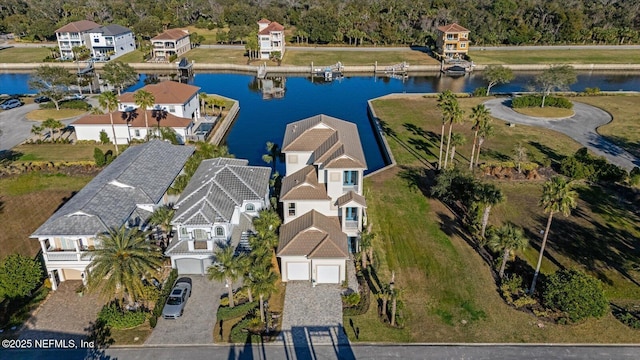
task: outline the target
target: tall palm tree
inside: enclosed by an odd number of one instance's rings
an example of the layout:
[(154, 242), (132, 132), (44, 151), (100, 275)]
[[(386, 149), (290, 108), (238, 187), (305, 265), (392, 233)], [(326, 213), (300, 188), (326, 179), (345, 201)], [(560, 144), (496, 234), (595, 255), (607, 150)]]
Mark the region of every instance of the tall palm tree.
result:
[(528, 240), (524, 237), (522, 229), (516, 226), (511, 223), (507, 223), (491, 232), (488, 244), (491, 249), (503, 253), (502, 263), (499, 272), (500, 279), (502, 279), (504, 275), (504, 271), (509, 257), (512, 251), (523, 250), (528, 246)]
[(486, 122), (480, 124), (480, 126), (477, 131), (478, 137), (477, 150), (475, 162), (476, 166), (478, 164), (481, 148), (484, 142), (488, 137), (492, 136), (494, 132), (494, 128), (491, 123), (491, 119), (489, 117)]
[(264, 304), (265, 298), (268, 298), (272, 293), (276, 291), (276, 287), (277, 275), (271, 270), (271, 266), (264, 268), (258, 268), (252, 271), (252, 275), (251, 280), (249, 286), (254, 293), (258, 295), (260, 304), (260, 313), (262, 322), (266, 321), (265, 320), (265, 313)]
[(147, 91), (143, 90), (139, 90), (134, 93), (134, 98), (135, 104), (141, 108), (144, 113), (145, 119), (145, 126), (146, 134), (149, 135), (149, 130), (148, 119), (147, 108), (152, 107), (155, 103), (155, 98), (153, 94)]
[(261, 209), (258, 216), (253, 219), (254, 230), (255, 229), (257, 233), (263, 235), (270, 232), (275, 234), (281, 223), (280, 217), (276, 211), (272, 209)]
[(277, 171), (276, 170), (276, 164), (281, 154), (281, 151), (279, 145), (275, 143), (268, 141), (266, 144), (266, 149), (268, 153), (262, 156), (262, 160), (268, 164), (271, 164), (273, 172)]
[(231, 246), (225, 246), (216, 250), (214, 254), (215, 258), (214, 264), (207, 269), (207, 273), (209, 280), (225, 281), (225, 285), (229, 288), (228, 296), (229, 302), (229, 307), (233, 308), (235, 304), (234, 303), (233, 284), (242, 274), (242, 264), (244, 255), (234, 256), (234, 248)]
[(474, 135), (469, 169), (472, 170), (474, 163), (474, 158), (478, 136), (479, 129), (483, 127), (489, 120), (489, 111), (484, 104), (479, 104), (472, 109), (471, 119), (474, 123), (472, 130), (474, 130)]
[(543, 193), (538, 205), (543, 207), (545, 213), (549, 213), (548, 219), (541, 245), (539, 257), (529, 293), (533, 295), (539, 273), (548, 236), (553, 217), (555, 213), (560, 212), (566, 216), (570, 215), (571, 210), (577, 206), (577, 194), (572, 188), (572, 183), (562, 176), (555, 176), (543, 184)]
[(451, 142), (451, 155), (450, 160), (453, 167), (453, 162), (455, 157), (456, 151), (456, 147), (464, 145), (466, 143), (466, 139), (463, 134), (459, 133), (455, 133), (452, 135)]
[(172, 220), (175, 213), (175, 210), (172, 205), (163, 205), (154, 210), (154, 211), (149, 218), (149, 224), (160, 226), (165, 233), (168, 234), (170, 233), (172, 228), (171, 224), (171, 220)]
[(447, 145), (444, 161), (444, 168), (446, 169), (447, 167), (450, 147), (451, 145), (452, 129), (453, 125), (459, 123), (463, 121), (463, 117), (464, 111), (460, 107), (459, 103), (455, 97), (451, 101), (449, 108), (450, 116), (449, 121), (449, 125)]
[(112, 130), (113, 138), (116, 154), (118, 156), (119, 152), (116, 136), (113, 118), (113, 112), (117, 110), (118, 106), (118, 100), (115, 94), (110, 91), (106, 91), (98, 96), (99, 105), (105, 110), (109, 113)]
[(450, 107), (451, 99), (455, 98), (454, 94), (450, 90), (446, 90), (438, 95), (438, 105), (443, 113), (440, 143), (438, 165), (438, 169), (442, 169), (442, 154), (444, 145), (444, 141), (445, 125), (449, 121), (450, 113)]
[(500, 189), (495, 185), (491, 183), (481, 183), (476, 186), (475, 195), (476, 201), (483, 205), (483, 214), (481, 224), (481, 238), (485, 238), (485, 232), (487, 225), (490, 213), (492, 206), (496, 205), (504, 201), (505, 199), (504, 195)]
[(122, 290), (131, 305), (144, 296), (144, 286), (142, 277), (155, 273), (162, 265), (164, 257), (159, 248), (147, 241), (148, 233), (135, 229), (129, 229), (123, 226), (116, 229), (109, 229), (107, 233), (100, 234), (97, 239), (100, 245), (93, 253), (93, 258), (89, 266), (89, 273), (87, 284), (89, 290), (99, 290), (103, 295), (117, 296)]

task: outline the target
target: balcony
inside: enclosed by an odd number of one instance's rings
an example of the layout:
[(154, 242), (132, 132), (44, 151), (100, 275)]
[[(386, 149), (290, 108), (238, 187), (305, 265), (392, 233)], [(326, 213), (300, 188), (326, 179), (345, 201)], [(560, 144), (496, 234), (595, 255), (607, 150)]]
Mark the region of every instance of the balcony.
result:
[(354, 184), (355, 185), (344, 184), (343, 185), (342, 189), (343, 193), (346, 193), (350, 191), (354, 191), (354, 192), (359, 194), (359, 191), (358, 193), (359, 186)]
[(345, 229), (359, 229), (359, 222), (356, 220), (345, 220)]
[(74, 250), (49, 250), (44, 253), (45, 257), (49, 262), (62, 261), (92, 261), (94, 254), (92, 251), (81, 251), (77, 252)]

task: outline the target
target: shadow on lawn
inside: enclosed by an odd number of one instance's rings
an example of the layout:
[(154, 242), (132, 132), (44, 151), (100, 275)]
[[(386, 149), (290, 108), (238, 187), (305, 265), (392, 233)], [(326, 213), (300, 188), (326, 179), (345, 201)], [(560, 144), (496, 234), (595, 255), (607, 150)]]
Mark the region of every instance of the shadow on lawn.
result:
[(554, 162), (557, 163), (561, 162), (561, 161), (566, 157), (560, 154), (559, 154), (555, 151), (549, 147), (545, 145), (535, 141), (529, 141), (528, 144), (532, 146), (542, 153), (545, 156), (550, 159)]

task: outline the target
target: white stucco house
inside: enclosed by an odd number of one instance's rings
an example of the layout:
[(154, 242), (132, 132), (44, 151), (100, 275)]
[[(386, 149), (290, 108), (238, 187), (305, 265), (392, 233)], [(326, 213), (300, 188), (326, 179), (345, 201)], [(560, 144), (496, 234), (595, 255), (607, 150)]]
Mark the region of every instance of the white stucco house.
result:
[(72, 49), (74, 47), (85, 46), (91, 50), (91, 43), (88, 36), (88, 31), (101, 26), (93, 21), (83, 20), (80, 21), (75, 21), (61, 27), (61, 28), (54, 30), (56, 35), (61, 58), (66, 59), (72, 59), (74, 56)]
[(270, 59), (272, 52), (280, 52), (280, 56), (284, 56), (285, 49), (284, 26), (274, 21), (273, 22), (263, 18), (258, 23), (258, 39), (260, 59)]
[(189, 183), (174, 206), (176, 210), (172, 223), (175, 235), (165, 254), (171, 258), (172, 267), (178, 270), (178, 274), (206, 274), (207, 269), (214, 262), (214, 253), (220, 244), (237, 246), (243, 236), (247, 235), (253, 228), (252, 219), (257, 216), (259, 211), (269, 206), (269, 182), (271, 169), (267, 167), (249, 166), (248, 160), (225, 158), (216, 158), (202, 161)]
[(187, 29), (168, 29), (160, 34), (152, 38), (151, 42), (153, 46), (153, 58), (157, 61), (167, 61), (171, 56), (175, 55), (179, 57), (191, 49), (190, 35)]
[(120, 25), (114, 24), (110, 24), (112, 25), (100, 26), (87, 31), (90, 44), (90, 48), (94, 57), (109, 57), (110, 59), (114, 59), (132, 51), (135, 50), (135, 38), (133, 32), (129, 29)]
[[(147, 110), (154, 110), (161, 109), (172, 115), (183, 118), (193, 119), (194, 120), (200, 117), (200, 106), (198, 93), (200, 89), (199, 87), (172, 81), (164, 81), (157, 84), (147, 85), (140, 89), (150, 93), (154, 96), (155, 104), (147, 108)], [(129, 111), (139, 107), (135, 102), (134, 92), (126, 92), (119, 96), (119, 111)]]
[(100, 247), (99, 236), (112, 228), (129, 227), (136, 227), (144, 230), (148, 228), (147, 220), (156, 208), (170, 202), (167, 191), (181, 172), (185, 164), (194, 151), (194, 147), (172, 145), (164, 141), (153, 140), (146, 143), (130, 147), (119, 156), (58, 210), (30, 236), (40, 243), (47, 272), (54, 290), (62, 280), (86, 280), (94, 249)]
[(362, 193), (363, 174), (367, 167), (358, 132), (355, 124), (325, 115), (318, 115), (287, 125), (282, 147), (285, 156), (286, 174), (283, 180), (280, 197), (283, 206), (284, 216), (277, 253), (281, 261), (282, 281), (297, 280), (309, 280), (319, 283), (342, 283), (345, 279), (346, 261), (351, 253), (357, 251), (359, 236), (366, 218), (366, 201)]
[[(178, 117), (161, 110), (148, 110), (144, 112), (139, 109), (133, 109), (129, 111), (116, 111), (112, 113), (102, 114), (91, 114), (81, 117), (69, 125), (74, 127), (77, 140), (87, 140), (100, 141), (100, 134), (103, 130), (107, 135), (112, 144), (114, 129), (116, 138), (118, 144), (128, 144), (132, 139), (143, 140), (148, 138), (147, 133), (153, 136), (158, 135), (158, 126), (171, 128), (176, 133), (177, 137), (178, 143), (185, 144), (188, 135), (192, 135), (194, 126), (194, 121), (187, 118)], [(112, 130), (111, 121), (112, 116), (114, 125)], [(147, 119), (145, 123), (145, 112)]]

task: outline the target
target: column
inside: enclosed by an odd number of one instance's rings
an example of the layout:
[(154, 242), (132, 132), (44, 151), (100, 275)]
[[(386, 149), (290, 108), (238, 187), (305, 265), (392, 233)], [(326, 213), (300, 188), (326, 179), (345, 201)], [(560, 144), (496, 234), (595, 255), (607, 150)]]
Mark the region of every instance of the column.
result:
[(48, 272), (50, 281), (51, 282), (52, 290), (57, 290), (57, 281), (54, 272), (58, 270), (52, 270)]

